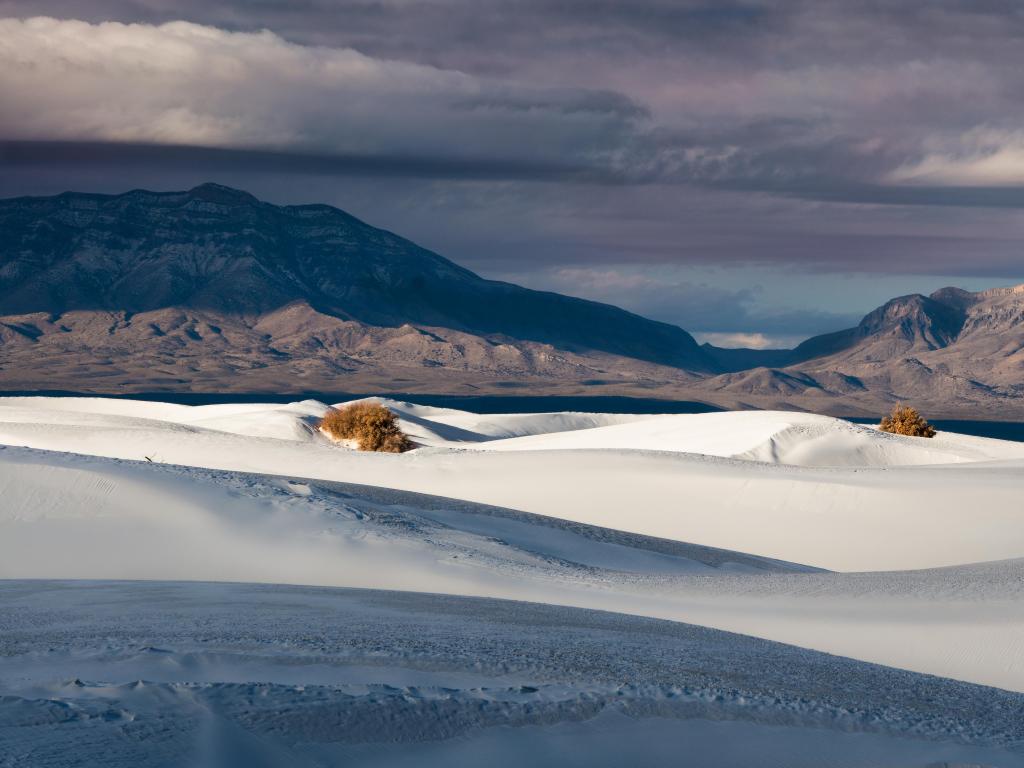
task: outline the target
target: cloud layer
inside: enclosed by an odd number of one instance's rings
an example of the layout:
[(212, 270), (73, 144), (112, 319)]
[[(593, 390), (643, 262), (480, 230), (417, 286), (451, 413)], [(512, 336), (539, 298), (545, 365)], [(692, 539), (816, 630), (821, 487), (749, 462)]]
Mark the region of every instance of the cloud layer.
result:
[(412, 165), (421, 158), (522, 166), (542, 174), (546, 169), (577, 170), (611, 168), (613, 155), (628, 141), (644, 111), (617, 94), (583, 90), (541, 89), (485, 80), (453, 70), (368, 56), (351, 49), (294, 44), (269, 31), (233, 32), (187, 22), (170, 22), (159, 25), (87, 22), (40, 17), (0, 20), (0, 101), (20, 107), (0, 113), (0, 135), (9, 140), (76, 140), (253, 149), (332, 156), (406, 158)]
[(599, 280), (623, 274), (635, 283), (615, 287), (635, 310), (683, 322), (704, 333), (788, 335), (826, 330), (839, 320), (828, 292), (778, 315), (779, 302), (750, 282), (701, 311), (678, 312), (673, 306), (703, 307), (697, 278), (636, 284), (638, 270), (717, 266), (733, 270), (736, 282), (752, 281), (750, 267), (784, 269), (793, 281), (820, 272), (939, 276), (998, 283), (1024, 280), (1020, 250), (1024, 229), (1024, 7), (1014, 0), (568, 0), (423, 0), (0, 0), (0, 184), (0, 194), (49, 193), (72, 187), (116, 191), (135, 186), (180, 187), (211, 179), (242, 186), (277, 202), (328, 201), (412, 237), (488, 275), (518, 275), (538, 286), (614, 298)]
[[(0, 138), (9, 139), (101, 140), (408, 159), (411, 167), (424, 158), (493, 164), (499, 177), (562, 177), (609, 183), (678, 183), (832, 201), (967, 206), (1023, 206), (1024, 156), (1021, 56), (1010, 44), (1024, 28), (1019, 9), (999, 3), (907, 3), (903, 12), (870, 3), (636, 3), (628, 7), (591, 0), (562, 3), (482, 4), (472, 13), (459, 2), (261, 3), (251, 16), (241, 7), (122, 1), (105, 4), (129, 16), (162, 17), (186, 11), (243, 29), (180, 21), (93, 22), (43, 17), (0, 20), (0, 99), (21, 106), (0, 116)], [(253, 25), (277, 23), (289, 36)]]

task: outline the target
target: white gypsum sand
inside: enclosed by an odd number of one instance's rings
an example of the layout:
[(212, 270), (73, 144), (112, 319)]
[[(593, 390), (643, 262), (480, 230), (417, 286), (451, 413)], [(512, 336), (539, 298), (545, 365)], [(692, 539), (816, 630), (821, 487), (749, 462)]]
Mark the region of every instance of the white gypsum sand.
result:
[[(407, 430), (417, 440), (434, 418), (433, 434), (459, 427), (461, 440), (471, 431), (477, 439), (389, 457), (348, 451), (310, 428), (327, 406), (311, 402), (286, 406), (244, 405), (190, 407), (133, 402), (95, 399), (0, 398), (0, 443), (58, 451), (221, 469), (361, 483), (475, 501), (643, 534), (750, 553), (839, 571), (929, 568), (1016, 557), (1024, 553), (1024, 533), (1018, 508), (1024, 479), (1024, 444), (949, 434), (930, 440), (889, 435), (832, 418), (773, 412), (705, 414), (691, 416), (633, 417), (566, 414), (487, 416), (392, 404), (398, 412), (415, 411)], [(638, 449), (634, 433), (625, 446), (609, 445), (609, 435), (626, 428), (651, 434), (651, 448)], [(771, 446), (781, 444), (801, 462), (786, 463)], [(510, 441), (505, 433), (529, 427), (533, 433)], [(518, 440), (529, 440), (530, 450), (511, 450)], [(687, 452), (666, 447), (686, 442)], [(838, 455), (837, 465), (817, 466)], [(710, 445), (704, 453), (698, 450), (701, 438)], [(578, 445), (558, 447), (571, 436)], [(608, 420), (620, 426), (592, 426)]]
[[(482, 415), (389, 402), (420, 447), (403, 455), (365, 454), (333, 443), (313, 428), (328, 406), (317, 402), (193, 407), (90, 398), (0, 398), (0, 520), (0, 577), (7, 579), (129, 579), (310, 585), (440, 593), (462, 598), (500, 598), (685, 622), (932, 675), (1024, 693), (1024, 534), (1018, 500), (1024, 488), (1024, 444), (947, 434), (931, 440), (895, 437), (833, 419), (780, 412), (655, 416), (580, 414)], [(161, 640), (150, 643), (129, 626), (123, 649), (105, 657), (99, 647), (80, 656), (37, 650), (0, 669), (0, 685), (19, 698), (35, 693), (90, 707), (131, 700), (151, 715), (178, 693), (154, 692), (152, 701), (116, 686), (163, 672), (166, 686), (204, 679), (201, 696), (230, 709), (239, 690), (215, 687), (232, 680), (291, 686), (298, 682), (244, 657), (254, 646), (227, 641), (230, 664), (207, 656), (198, 667), (184, 636), (147, 625)], [(863, 686), (857, 666), (844, 666), (832, 692), (805, 690), (816, 714), (744, 709), (734, 728), (761, 728), (764, 718), (799, 728), (800, 738), (781, 740), (778, 764), (794, 764), (795, 751), (819, 757), (845, 750), (838, 735), (817, 753), (802, 726), (822, 723), (821, 702)], [(392, 659), (357, 674), (339, 661), (314, 668), (342, 686), (391, 680), (401, 692), (420, 682), (461, 689), (475, 672), (451, 668), (425, 679)], [(929, 736), (906, 764), (984, 760), (940, 748)], [(553, 742), (580, 709), (558, 698), (557, 711), (535, 736)], [(214, 592), (178, 585), (185, 625)], [(645, 694), (630, 704), (623, 738), (638, 734), (637, 711), (666, 713)], [(63, 600), (63, 587), (11, 585), (38, 600)], [(868, 765), (893, 744), (884, 741), (861, 754), (851, 747), (849, 765)], [(59, 675), (82, 677), (77, 668), (115, 687), (66, 687)], [(239, 630), (255, 639), (268, 630), (258, 613), (238, 619)], [(1001, 743), (992, 735), (967, 738), (959, 725), (951, 741), (987, 749)], [(443, 696), (456, 711), (478, 709), (480, 693)], [(581, 682), (567, 690), (562, 680), (558, 695), (602, 697)], [(904, 715), (891, 730), (921, 737), (920, 727)], [(303, 698), (276, 689), (271, 698), (286, 708)], [(80, 593), (88, 606), (108, 592), (98, 585)], [(138, 655), (140, 646), (155, 643), (172, 655)], [(525, 638), (549, 631), (526, 623), (514, 630)], [(126, 586), (120, 598), (132, 605), (147, 598)], [(296, 620), (304, 637), (319, 630), (309, 617)], [(10, 669), (31, 667), (15, 692)], [(714, 715), (705, 701), (694, 710), (701, 723)], [(700, 725), (692, 743), (716, 743)], [(455, 747), (438, 747), (438, 761), (460, 754)], [(72, 634), (91, 611), (67, 620)], [(276, 606), (295, 592), (274, 590)], [(341, 750), (366, 762), (360, 746)], [(352, 688), (317, 695), (352, 696)], [(586, 728), (568, 741), (593, 736)], [(421, 706), (437, 707), (431, 692)]]
[(0, 742), (4, 757), (16, 765), (102, 764), (114, 768), (143, 765), (370, 766), (533, 765), (606, 766), (673, 764), (791, 768), (952, 765), (1021, 766), (1021, 695), (910, 673), (689, 625), (546, 605), (409, 593), (261, 585), (0, 581), (0, 602), (9, 609), (0, 640)]

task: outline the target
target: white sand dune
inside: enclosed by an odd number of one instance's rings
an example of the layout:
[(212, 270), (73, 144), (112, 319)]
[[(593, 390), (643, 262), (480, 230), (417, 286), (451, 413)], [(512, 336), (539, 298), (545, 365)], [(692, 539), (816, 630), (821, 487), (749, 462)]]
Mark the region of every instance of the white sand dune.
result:
[[(652, 549), (636, 536), (595, 534), (584, 527), (512, 512), (501, 516), (476, 514), (476, 508), (452, 501), (440, 506), (361, 511), (358, 501), (332, 491), (332, 484), (315, 485), (295, 479), (189, 469), (3, 447), (0, 451), (0, 531), (0, 577), (196, 579), (344, 585), (474, 593), (475, 575), (457, 562), (461, 551), (466, 564), (478, 561), (551, 577), (558, 561), (634, 574), (705, 574), (809, 569), (800, 565), (683, 544)], [(394, 560), (385, 570), (374, 566)]]
[[(384, 404), (399, 415), (404, 429), (422, 447), (451, 447), (501, 451), (574, 450), (628, 450), (676, 452), (808, 467), (882, 467), (961, 463), (1024, 458), (1024, 443), (946, 433), (929, 440), (893, 435), (836, 418), (795, 412), (758, 411), (671, 415), (598, 414), (569, 412), (485, 415), (377, 398), (365, 399)], [(191, 406), (101, 398), (24, 398), (0, 398), (0, 423), (122, 427), (133, 428), (185, 426), (240, 435), (312, 442), (317, 438), (311, 427), (331, 406), (311, 400), (288, 404), (226, 404)]]
[(233, 581), (367, 587), (528, 600), (678, 620), (755, 635), (877, 663), (1024, 691), (1024, 560), (928, 571), (864, 574), (814, 574), (802, 565), (588, 527), (559, 520), (364, 486), (203, 470), (8, 448), (0, 450), (0, 577)]
[(825, 416), (770, 411), (766, 412), (735, 412), (662, 416), (629, 423), (492, 441), (480, 446), (488, 450), (571, 450), (590, 449), (613, 450), (656, 450), (745, 459), (763, 462), (809, 467), (839, 466), (848, 467), (879, 467), (958, 463), (1024, 457), (1024, 444), (946, 433), (929, 440), (887, 434), (872, 428)]
[(103, 765), (112, 768), (191, 765), (260, 768), (344, 766), (596, 766), (697, 765), (724, 768), (795, 768), (954, 765), (1020, 766), (1024, 727), (1018, 715), (1024, 695), (908, 673), (694, 626), (555, 606), (406, 593), (259, 585), (32, 581), (0, 583), (0, 603), (9, 609), (0, 637), (0, 759), (17, 766)]
[(453, 447), (508, 451), (560, 450), (632, 450), (677, 452), (809, 467), (878, 467), (944, 464), (1024, 458), (1024, 443), (948, 433), (926, 440), (883, 433), (874, 428), (826, 416), (794, 412), (758, 411), (668, 415), (595, 414), (567, 412), (551, 413), (484, 415), (418, 405), (381, 398), (367, 398), (382, 403), (401, 416), (405, 431), (426, 447)]
[[(882, 756), (905, 755), (907, 765), (964, 761), (1022, 764), (1019, 735), (998, 719), (1024, 703), (1019, 694), (958, 686), (951, 679), (1024, 693), (1024, 445), (944, 433), (932, 440), (896, 437), (831, 418), (778, 412), (659, 416), (580, 414), (483, 415), (389, 402), (421, 447), (402, 455), (361, 453), (332, 442), (315, 429), (326, 403), (185, 406), (89, 398), (0, 398), (0, 579), (150, 580), (154, 587), (94, 585), (78, 593), (40, 581), (0, 583), (0, 604), (22, 624), (0, 621), (0, 746), (24, 757), (67, 747), (55, 734), (99, 755), (130, 745), (122, 737), (164, 722), (170, 746), (194, 743), (195, 711), (218, 711), (214, 754), (256, 765), (301, 764), (287, 736), (270, 758), (238, 728), (259, 700), (270, 718), (304, 707), (303, 722), (322, 725), (364, 710), (477, 724), (485, 735), (437, 748), (438, 761), (503, 752), (488, 723), (523, 723), (520, 705), (541, 721), (531, 737), (559, 745), (591, 743), (604, 728), (634, 741), (666, 717), (699, 723), (686, 731), (714, 765), (750, 763), (750, 753), (729, 764), (706, 723), (726, 718), (743, 743), (762, 743), (778, 765), (877, 765)], [(752, 646), (707, 629), (683, 663), (701, 682), (663, 689), (665, 665), (654, 687), (622, 689), (564, 670), (549, 679), (516, 673), (514, 689), (493, 688), (535, 638), (553, 638), (548, 621), (598, 626), (573, 609), (596, 609), (630, 636), (647, 637), (636, 622), (665, 619), (789, 644)], [(190, 646), (192, 634), (213, 627), (208, 612), (229, 599), (216, 585), (166, 586), (180, 581), (282, 584), (398, 590), (377, 595), (387, 619), (352, 607), (351, 600), (306, 591), (288, 620), (268, 610), (246, 609), (204, 648)], [(426, 593), (546, 603), (551, 616), (520, 604), (452, 602), (443, 609), (467, 616), (508, 616), (508, 646), (474, 647), (472, 668), (447, 662), (468, 625), (418, 625)], [(322, 607), (330, 604), (357, 623), (343, 661), (324, 661)], [(450, 643), (424, 655), (353, 662), (362, 641), (376, 654), (390, 631), (400, 649), (435, 635)], [(634, 675), (660, 641), (616, 649), (620, 665)], [(358, 744), (336, 751), (323, 731), (316, 759), (367, 762)], [(110, 594), (134, 622), (120, 630), (94, 611)], [(81, 725), (43, 728), (55, 707)], [(685, 726), (676, 721), (651, 737), (654, 750)], [(374, 716), (347, 731), (372, 743)], [(155, 612), (142, 608), (157, 593), (175, 597)], [(869, 667), (865, 661), (940, 677), (928, 678)], [(39, 616), (26, 614), (17, 601), (24, 590)], [(139, 753), (127, 749), (115, 764), (138, 764)], [(581, 717), (588, 725), (570, 738), (564, 729)], [(706, 687), (729, 669), (728, 689)], [(288, 594), (276, 586), (264, 596), (278, 604)], [(390, 751), (397, 763), (426, 754)], [(889, 688), (877, 710), (863, 702)], [(579, 663), (593, 670), (596, 656), (587, 650)], [(614, 753), (596, 748), (590, 765)], [(253, 602), (253, 593), (238, 588), (236, 599)], [(761, 681), (756, 692), (745, 691), (743, 680)], [(777, 686), (763, 681), (786, 669)], [(76, 593), (89, 604), (71, 609)]]
[(506, 439), (573, 432), (665, 418), (657, 415), (641, 415), (564, 412), (485, 415), (451, 409), (432, 407), (377, 397), (365, 399), (383, 404), (400, 416), (405, 431), (423, 445), (430, 447), (468, 447), (472, 444)]
[[(503, 420), (519, 431), (553, 429), (562, 431), (461, 443), (459, 448), (422, 448), (401, 456), (363, 454), (332, 443), (309, 428), (326, 406), (311, 402), (284, 406), (250, 405), (188, 407), (128, 402), (120, 415), (116, 400), (90, 399), (0, 398), (0, 443), (57, 451), (230, 470), (362, 483), (502, 506), (579, 522), (843, 571), (929, 568), (1024, 556), (1024, 529), (1020, 500), (1024, 494), (1024, 444), (947, 434), (931, 440), (896, 437), (834, 419), (785, 413), (730, 413), (659, 417), (608, 417), (622, 423), (595, 427), (604, 417), (570, 414), (483, 416), (416, 407), (420, 420), (441, 419), (433, 431), (481, 429), (500, 434)], [(803, 466), (748, 458), (772, 444), (777, 455), (802, 456), (808, 465), (830, 457), (834, 467)], [(526, 440), (530, 450), (512, 449)], [(559, 447), (572, 440), (580, 447)]]

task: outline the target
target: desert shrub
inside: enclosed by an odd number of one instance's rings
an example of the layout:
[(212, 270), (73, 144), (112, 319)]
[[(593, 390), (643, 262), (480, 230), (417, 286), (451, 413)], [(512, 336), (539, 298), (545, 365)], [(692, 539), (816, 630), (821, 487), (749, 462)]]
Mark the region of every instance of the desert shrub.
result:
[(319, 429), (336, 440), (355, 440), (359, 450), (398, 453), (410, 450), (414, 446), (407, 436), (401, 431), (398, 419), (390, 410), (379, 404), (362, 402), (329, 411), (318, 424)]
[(880, 431), (903, 435), (930, 438), (935, 437), (936, 431), (913, 407), (896, 404), (889, 415), (883, 418), (879, 426)]

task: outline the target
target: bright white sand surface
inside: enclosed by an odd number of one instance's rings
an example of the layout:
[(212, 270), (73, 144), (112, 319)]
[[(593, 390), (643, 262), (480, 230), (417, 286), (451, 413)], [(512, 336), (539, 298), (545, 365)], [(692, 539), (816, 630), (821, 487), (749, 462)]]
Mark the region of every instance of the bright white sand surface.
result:
[[(933, 440), (894, 437), (834, 419), (781, 412), (654, 416), (583, 414), (482, 415), (389, 402), (418, 441), (436, 443), (400, 456), (359, 453), (332, 443), (313, 429), (324, 404), (181, 406), (101, 399), (12, 398), (0, 400), (0, 442), (39, 450), (0, 450), (0, 577), (193, 579), (322, 584), (493, 596), (599, 608), (700, 623), (911, 669), (1024, 690), (1024, 632), (1018, 557), (1024, 557), (1024, 445), (944, 433)], [(342, 481), (496, 505), (565, 521), (697, 545), (669, 555), (639, 544), (593, 540), (531, 519), (498, 519), (450, 506), (427, 510), (406, 505), (402, 524), (422, 531), (411, 536), (357, 514), (359, 501), (343, 499), (321, 481)], [(868, 574), (742, 576), (805, 566)], [(76, 457), (62, 452), (129, 459), (124, 463)], [(196, 467), (201, 471), (151, 466), (151, 462)], [(738, 554), (710, 557), (705, 546)], [(1003, 561), (980, 571), (973, 563)]]
[[(0, 749), (28, 766), (52, 749), (47, 765), (75, 764), (67, 755), (105, 755), (110, 765), (155, 765), (147, 723), (159, 722), (171, 763), (199, 744), (198, 764), (300, 765), (489, 762), (509, 753), (566, 764), (622, 764), (614, 740), (645, 743), (643, 761), (662, 762), (680, 738), (709, 765), (744, 765), (757, 753), (764, 765), (875, 765), (898, 754), (900, 766), (947, 762), (1022, 765), (1018, 712), (1024, 696), (949, 681), (1024, 689), (1024, 444), (947, 434), (930, 440), (892, 436), (827, 417), (777, 412), (649, 416), (568, 413), (485, 415), (388, 402), (420, 447), (403, 455), (365, 454), (331, 442), (314, 427), (329, 406), (317, 402), (192, 407), (108, 399), (0, 398), (0, 560), (0, 579), (153, 580), (153, 587), (11, 581), (0, 590), (0, 729)], [(419, 723), (424, 733), (477, 734), (428, 749), (379, 748), (381, 711), (390, 723)], [(307, 585), (397, 590), (371, 599), (268, 587), (169, 586), (180, 581)], [(351, 636), (330, 656), (324, 631), (336, 610)], [(688, 623), (679, 645), (644, 617)], [(617, 648), (611, 667), (599, 667), (595, 648)], [(547, 605), (541, 609), (494, 602), (493, 597)], [(701, 626), (789, 644), (757, 643)], [(619, 735), (587, 753), (603, 733)], [(338, 714), (350, 718), (338, 743)], [(556, 661), (538, 669), (543, 652)], [(909, 671), (880, 670), (865, 661)]]
[(1021, 695), (882, 667), (696, 626), (554, 606), (413, 593), (214, 583), (0, 581), (0, 603), (6, 608), (0, 641), (0, 755), (12, 766), (104, 765), (113, 768), (187, 765), (258, 768), (349, 766), (555, 765), (576, 767), (680, 765), (725, 768), (875, 768), (879, 766), (1021, 766)]
[[(831, 418), (776, 412), (752, 412), (653, 417), (583, 414), (487, 416), (394, 403), (414, 438), (442, 447), (421, 448), (401, 456), (364, 454), (332, 443), (312, 428), (327, 406), (315, 403), (189, 407), (98, 399), (0, 398), (0, 443), (57, 451), (230, 470), (361, 483), (486, 503), (605, 527), (749, 553), (841, 571), (928, 568), (1024, 556), (1021, 500), (1024, 489), (1024, 444), (949, 434), (931, 440), (893, 436)], [(454, 429), (462, 443), (451, 443)]]

